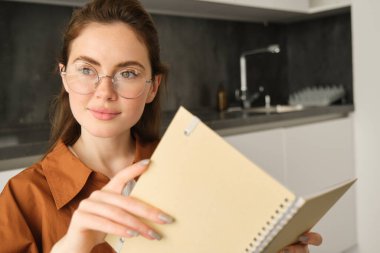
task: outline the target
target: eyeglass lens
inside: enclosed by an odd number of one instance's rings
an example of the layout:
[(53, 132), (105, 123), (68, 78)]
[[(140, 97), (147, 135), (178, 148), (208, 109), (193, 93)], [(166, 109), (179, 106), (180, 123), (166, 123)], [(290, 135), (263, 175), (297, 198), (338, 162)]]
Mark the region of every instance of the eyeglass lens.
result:
[(111, 78), (112, 80), (113, 87), (120, 96), (124, 98), (135, 98), (141, 95), (145, 89), (147, 85), (151, 83), (151, 80), (146, 80), (145, 76), (143, 72), (137, 68), (130, 67), (124, 68), (116, 73), (112, 78), (106, 75), (100, 76), (94, 67), (87, 63), (81, 62), (77, 62), (67, 67), (66, 75), (66, 81), (70, 89), (77, 93), (85, 95), (95, 92), (96, 87), (101, 83), (103, 78)]

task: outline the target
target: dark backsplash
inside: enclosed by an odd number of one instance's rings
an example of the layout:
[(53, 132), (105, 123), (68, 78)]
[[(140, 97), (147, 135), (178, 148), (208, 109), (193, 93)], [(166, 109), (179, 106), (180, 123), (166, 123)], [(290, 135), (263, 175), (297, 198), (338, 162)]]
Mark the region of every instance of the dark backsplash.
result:
[[(222, 83), (227, 90), (230, 104), (234, 104), (234, 90), (240, 87), (239, 57), (241, 52), (279, 42), (282, 50), (280, 54), (273, 55), (269, 54), (254, 55), (248, 58), (248, 89), (255, 91), (262, 85), (265, 89), (265, 94), (272, 96), (272, 103), (286, 103), (288, 94), (307, 86), (337, 84), (342, 84), (347, 92), (346, 102), (353, 103), (352, 86), (351, 24), (349, 13), (329, 17), (289, 24), (263, 24), (157, 15), (152, 15), (159, 31), (163, 60), (169, 66), (170, 70), (163, 106), (163, 110), (175, 110), (180, 104), (192, 109), (198, 109), (206, 107), (215, 107), (217, 87)], [(55, 71), (57, 54), (60, 48), (62, 31), (72, 12), (72, 8), (59, 6), (8, 2), (0, 1), (0, 128), (25, 124), (47, 122), (50, 101), (60, 88), (60, 79)], [(263, 104), (263, 100), (258, 100), (256, 104)]]
[(39, 123), (47, 120), (49, 104), (52, 98), (53, 94), (57, 94), (60, 87), (59, 76), (55, 72), (57, 55), (60, 48), (63, 25), (67, 21), (71, 14), (71, 8), (46, 5), (0, 2), (0, 81), (0, 125), (13, 127), (21, 124)]
[(307, 86), (320, 85), (341, 85), (345, 88), (347, 95), (346, 102), (352, 104), (353, 102), (353, 84), (352, 65), (351, 20), (350, 13), (311, 21), (292, 24), (287, 26), (287, 73), (288, 77), (287, 82), (289, 86), (289, 92), (294, 92)]

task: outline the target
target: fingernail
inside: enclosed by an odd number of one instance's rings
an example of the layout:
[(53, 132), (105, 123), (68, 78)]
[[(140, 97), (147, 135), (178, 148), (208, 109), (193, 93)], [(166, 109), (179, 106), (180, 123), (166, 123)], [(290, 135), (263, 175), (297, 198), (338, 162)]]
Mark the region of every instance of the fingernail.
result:
[(128, 230), (127, 233), (129, 236), (134, 237), (138, 236), (139, 234), (140, 233), (134, 230)]
[(149, 164), (150, 163), (150, 159), (143, 159), (145, 160), (141, 160), (138, 164), (142, 166), (145, 166)]
[(307, 244), (309, 240), (308, 236), (303, 235), (301, 236), (300, 236), (298, 240), (303, 243), (306, 244)]
[(160, 235), (156, 232), (152, 230), (151, 229), (148, 233), (148, 235), (157, 240), (161, 240), (162, 236), (161, 238), (161, 235)]
[(162, 214), (159, 214), (158, 218), (162, 221), (167, 224), (173, 223), (174, 222), (174, 218), (166, 214), (160, 213)]

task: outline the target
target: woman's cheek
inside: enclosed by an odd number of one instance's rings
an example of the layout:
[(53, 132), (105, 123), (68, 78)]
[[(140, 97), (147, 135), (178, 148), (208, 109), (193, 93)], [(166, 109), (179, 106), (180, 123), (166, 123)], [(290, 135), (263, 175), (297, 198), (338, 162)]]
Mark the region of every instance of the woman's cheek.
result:
[(78, 122), (78, 123), (82, 125), (87, 109), (87, 105), (89, 100), (90, 99), (88, 95), (82, 95), (72, 94), (73, 93), (69, 94), (70, 107), (74, 117)]

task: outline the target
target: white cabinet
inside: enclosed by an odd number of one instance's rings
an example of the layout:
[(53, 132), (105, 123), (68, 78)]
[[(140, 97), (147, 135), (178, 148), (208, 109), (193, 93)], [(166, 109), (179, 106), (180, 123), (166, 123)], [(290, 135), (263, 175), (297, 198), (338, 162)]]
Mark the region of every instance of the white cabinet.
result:
[(225, 137), (225, 140), (234, 146), (248, 158), (256, 163), (260, 168), (265, 168), (268, 173), (281, 182), (284, 182), (285, 177), (283, 144), (282, 137), (283, 139), (283, 134), (281, 129), (275, 129), (273, 130), (263, 131), (229, 136)]
[(249, 7), (254, 8), (262, 8), (275, 10), (295, 12), (307, 12), (309, 7), (309, 0), (254, 0), (196, 0), (199, 1), (212, 2), (217, 3), (221, 3), (233, 5)]
[[(288, 128), (284, 130), (286, 153), (285, 181), (287, 186), (299, 195), (306, 195), (332, 185), (346, 179), (355, 177), (353, 135), (352, 118), (340, 119), (307, 125)], [(355, 219), (356, 215), (355, 190), (350, 190), (327, 214), (322, 220), (313, 230), (321, 232), (325, 238), (322, 246), (312, 250), (312, 252), (319, 253), (334, 253), (341, 252), (356, 244), (356, 224)]]
[(243, 6), (255, 8), (262, 8), (276, 10), (294, 12), (306, 13), (319, 12), (337, 9), (351, 6), (351, 0), (195, 0), (200, 1), (216, 3), (220, 3), (232, 5)]
[[(140, 0), (147, 10), (152, 13), (161, 14), (209, 18), (246, 21), (255, 22), (288, 22), (306, 19), (315, 14), (322, 15), (325, 13), (339, 12), (343, 9), (347, 9), (351, 4), (351, 0)], [(72, 6), (83, 6), (88, 0), (13, 0), (11, 1), (26, 2)]]
[(351, 6), (351, 0), (309, 0), (309, 12), (313, 13), (318, 12), (326, 11)]
[(351, 0), (196, 0), (196, 1), (217, 3), (222, 4), (228, 4), (232, 6), (241, 6), (248, 7), (253, 9), (258, 8), (266, 9), (276, 11), (280, 11), (298, 13), (307, 14), (311, 14), (337, 10), (351, 6)]
[[(258, 165), (264, 169), (298, 195), (306, 195), (320, 190), (333, 184), (355, 176), (353, 149), (353, 138), (352, 117), (338, 119), (304, 125), (258, 132), (228, 136), (225, 139)], [(327, 214), (323, 219), (313, 230), (321, 233), (324, 237), (324, 243), (319, 247), (312, 248), (312, 253), (340, 253), (356, 244), (356, 228), (355, 195), (354, 188), (349, 191)]]
[(355, 176), (353, 153), (353, 137), (352, 118), (343, 118), (345, 119), (332, 120), (324, 122), (286, 128), (284, 132), (285, 137), (286, 155), (286, 182), (296, 193), (305, 194), (316, 191), (322, 187), (326, 187), (335, 183)]

